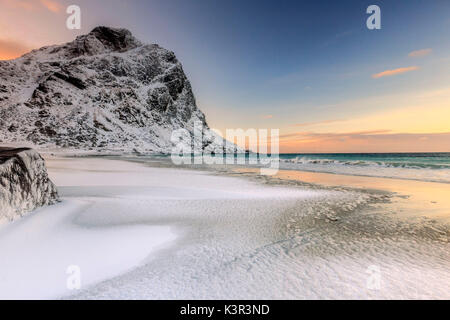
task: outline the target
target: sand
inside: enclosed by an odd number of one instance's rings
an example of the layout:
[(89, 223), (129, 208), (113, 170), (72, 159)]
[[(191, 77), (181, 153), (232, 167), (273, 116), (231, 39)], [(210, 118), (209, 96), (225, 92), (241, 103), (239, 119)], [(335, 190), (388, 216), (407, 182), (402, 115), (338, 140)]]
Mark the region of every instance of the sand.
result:
[[(229, 177), (207, 171), (157, 167), (149, 164), (99, 158), (53, 159), (47, 161), (50, 176), (58, 187), (63, 201), (58, 205), (40, 209), (20, 220), (0, 228), (1, 276), (0, 298), (46, 299), (51, 298), (82, 299), (303, 299), (450, 298), (450, 254), (447, 229), (427, 219), (409, 224), (379, 210), (389, 197), (388, 193), (340, 188), (311, 187), (306, 185), (263, 183), (244, 177)], [(79, 266), (81, 277), (81, 289), (69, 290), (66, 284), (71, 275), (66, 273), (69, 266)]]

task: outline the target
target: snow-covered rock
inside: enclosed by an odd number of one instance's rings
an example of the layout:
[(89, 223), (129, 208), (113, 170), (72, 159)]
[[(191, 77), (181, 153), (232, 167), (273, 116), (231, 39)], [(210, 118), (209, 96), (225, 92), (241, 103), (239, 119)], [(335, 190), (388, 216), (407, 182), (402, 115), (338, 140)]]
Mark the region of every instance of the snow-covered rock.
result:
[[(50, 46), (35, 50), (15, 60), (0, 61), (0, 142), (4, 144), (19, 143), (42, 150), (58, 149), (131, 152), (170, 153), (174, 144), (171, 140), (172, 131), (185, 128), (189, 133), (193, 133), (195, 124), (202, 124), (203, 139), (197, 143), (207, 149), (222, 153), (224, 142), (207, 126), (204, 115), (197, 107), (190, 83), (174, 53), (155, 44), (146, 45), (137, 40), (128, 30), (105, 27), (97, 27), (88, 34), (77, 37), (75, 41), (60, 45)], [(226, 152), (235, 152), (233, 145)]]
[(58, 201), (58, 194), (55, 186), (49, 179), (43, 158), (34, 150), (25, 148), (19, 149), (10, 149), (0, 148), (0, 222), (13, 220), (36, 208), (46, 205), (53, 204)]

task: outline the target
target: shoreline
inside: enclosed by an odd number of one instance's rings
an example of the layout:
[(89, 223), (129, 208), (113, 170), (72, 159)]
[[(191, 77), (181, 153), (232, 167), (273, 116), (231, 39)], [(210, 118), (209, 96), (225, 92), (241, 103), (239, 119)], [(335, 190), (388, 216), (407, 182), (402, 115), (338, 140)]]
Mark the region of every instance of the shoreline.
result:
[[(317, 185), (325, 187), (345, 187), (366, 190), (373, 190), (387, 192), (393, 195), (393, 199), (389, 207), (385, 210), (391, 210), (398, 216), (404, 218), (419, 218), (424, 217), (436, 220), (442, 223), (450, 224), (450, 199), (448, 196), (450, 193), (450, 184), (443, 182), (436, 182), (402, 179), (387, 177), (379, 177), (352, 175), (346, 175), (334, 173), (314, 172), (295, 170), (279, 170), (278, 174), (272, 177), (275, 179), (295, 181)], [(244, 175), (248, 174), (252, 175), (257, 174), (258, 169), (244, 168), (238, 168), (233, 170)]]

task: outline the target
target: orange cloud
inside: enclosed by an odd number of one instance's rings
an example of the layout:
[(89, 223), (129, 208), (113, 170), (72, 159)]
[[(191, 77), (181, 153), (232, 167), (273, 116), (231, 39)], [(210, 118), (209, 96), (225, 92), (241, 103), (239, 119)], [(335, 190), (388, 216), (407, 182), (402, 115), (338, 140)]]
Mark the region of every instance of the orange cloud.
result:
[(302, 136), (296, 136), (284, 135), (280, 142), (280, 152), (285, 153), (330, 153), (379, 152), (447, 152), (450, 145), (450, 133), (419, 133), (415, 134), (401, 133), (391, 133), (387, 130), (379, 130), (371, 132), (335, 133), (315, 134), (317, 133), (306, 133)]
[(271, 114), (267, 115), (262, 115), (262, 118), (265, 119), (272, 119), (273, 117), (273, 115), (269, 115)]
[(331, 123), (340, 122), (344, 120), (323, 120), (325, 121), (309, 122), (299, 123), (291, 125), (291, 126), (300, 127), (304, 127), (316, 125), (327, 124)]
[(373, 76), (371, 77), (375, 79), (387, 76), (391, 76), (400, 74), (412, 71), (418, 70), (420, 68), (416, 66), (410, 66), (412, 67), (399, 68), (391, 70), (387, 70), (376, 74), (371, 75)]
[(31, 48), (26, 45), (22, 43), (11, 40), (8, 40), (0, 39), (0, 60), (7, 60), (16, 58), (31, 50)]
[(42, 9), (42, 6), (48, 10), (52, 12), (56, 13), (60, 12), (63, 8), (63, 7), (58, 1), (54, 0), (0, 0), (0, 3), (12, 8), (22, 9), (31, 11), (32, 10), (38, 10), (40, 6)]
[(316, 139), (320, 139), (321, 140), (331, 138), (331, 139), (340, 138), (356, 137), (368, 135), (385, 134), (391, 132), (391, 130), (368, 130), (366, 131), (360, 131), (341, 133), (326, 133), (304, 132), (298, 132), (287, 134), (280, 135), (280, 140), (286, 140), (284, 139), (290, 140), (294, 139), (296, 141)]
[(50, 11), (57, 13), (62, 10), (62, 5), (56, 1), (52, 0), (40, 0), (41, 4), (45, 7)]
[(423, 49), (410, 52), (408, 55), (410, 57), (422, 57), (428, 55), (432, 52), (432, 49), (430, 48), (426, 48), (428, 49)]
[(32, 1), (26, 0), (0, 0), (0, 3), (5, 5), (11, 8), (16, 8), (28, 10), (33, 10), (35, 7), (34, 3)]

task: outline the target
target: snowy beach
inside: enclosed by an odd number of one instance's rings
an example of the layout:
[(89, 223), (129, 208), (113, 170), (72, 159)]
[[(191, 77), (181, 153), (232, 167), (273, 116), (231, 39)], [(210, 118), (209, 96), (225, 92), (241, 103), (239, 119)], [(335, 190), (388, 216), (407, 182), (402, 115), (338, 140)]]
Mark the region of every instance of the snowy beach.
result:
[[(0, 267), (0, 297), (6, 299), (72, 298), (79, 299), (248, 299), (355, 299), (396, 298), (401, 299), (450, 298), (450, 258), (449, 231), (447, 225), (428, 218), (407, 220), (399, 218), (384, 209), (393, 201), (391, 191), (382, 191), (313, 185), (290, 179), (262, 177), (233, 171), (193, 170), (173, 167), (153, 161), (128, 161), (103, 158), (50, 158), (46, 160), (50, 177), (57, 186), (62, 200), (59, 204), (37, 210), (30, 215), (14, 222), (0, 226), (0, 250), (2, 257)], [(67, 286), (70, 266), (80, 267), (81, 289), (70, 290)]]

